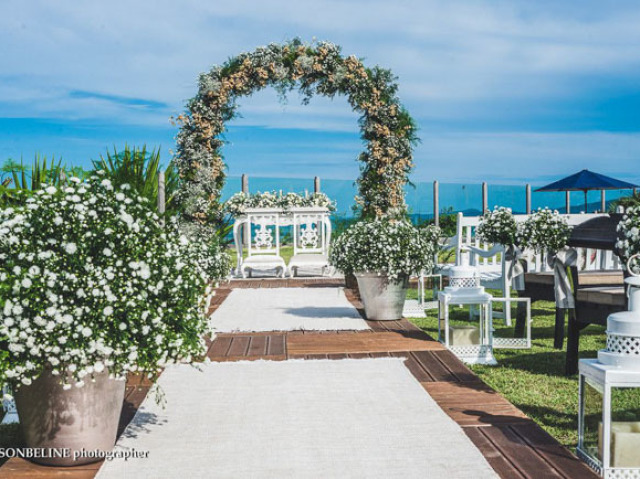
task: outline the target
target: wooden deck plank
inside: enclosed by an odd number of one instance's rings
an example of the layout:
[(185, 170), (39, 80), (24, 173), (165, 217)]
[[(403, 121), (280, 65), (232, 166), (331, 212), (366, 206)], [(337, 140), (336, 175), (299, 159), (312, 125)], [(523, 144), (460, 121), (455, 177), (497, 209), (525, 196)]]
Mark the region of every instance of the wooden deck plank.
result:
[(212, 343), (207, 355), (211, 360), (217, 357), (224, 357), (226, 356), (232, 341), (232, 337), (217, 337)]
[(237, 336), (232, 338), (231, 344), (227, 353), (227, 357), (245, 357), (248, 351), (251, 338), (250, 336)]
[(420, 365), (420, 367), (426, 371), (431, 378), (430, 381), (456, 381), (457, 377), (439, 361), (432, 351), (419, 351), (417, 352), (412, 352), (412, 356), (416, 362)]
[(480, 451), (497, 474), (504, 479), (527, 479), (522, 473), (514, 467), (487, 437), (483, 432), (484, 428), (478, 428), (470, 427), (463, 430)]
[(349, 353), (348, 356), (349, 358), (354, 359), (367, 359), (372, 357), (368, 354), (370, 353)]
[(417, 380), (421, 382), (426, 381), (433, 381), (433, 377), (424, 369), (416, 359), (411, 352), (407, 351), (405, 352), (400, 352), (392, 353), (393, 356), (400, 357), (406, 357), (405, 363), (404, 363), (407, 368)]
[(589, 469), (585, 471), (585, 466), (579, 459), (562, 446), (551, 436), (539, 426), (531, 422), (531, 424), (511, 425), (511, 429), (524, 439), (537, 453), (543, 457), (550, 463), (563, 475), (568, 478), (580, 477), (586, 479), (597, 479), (599, 476)]
[(413, 351), (412, 355), (424, 370), (432, 377), (432, 381), (460, 382), (467, 381), (475, 381), (479, 378), (463, 364), (448, 350), (435, 350), (433, 351)]
[(529, 479), (560, 478), (564, 476), (549, 463), (536, 453), (535, 449), (528, 444), (508, 426), (504, 427), (493, 427), (478, 428), (495, 446), (523, 476)]
[(441, 350), (445, 348), (438, 342), (412, 338), (396, 332), (380, 332), (374, 333), (343, 335), (332, 335), (312, 334), (287, 337), (287, 349), (290, 354), (310, 354), (322, 352), (329, 353), (350, 353), (383, 352), (417, 351), (434, 350)]
[(479, 426), (489, 426), (509, 424), (528, 424), (532, 422), (525, 414), (484, 383), (479, 380), (475, 382), (456, 383), (440, 382), (421, 382), (422, 385), (443, 410), (462, 427)]
[(286, 342), (286, 336), (283, 334), (274, 334), (269, 336), (269, 339), (267, 349), (267, 355), (273, 356), (286, 355), (287, 353), (288, 344)]
[(509, 403), (506, 399), (482, 381), (478, 380), (479, 381), (462, 383), (456, 382), (427, 382), (422, 385), (436, 401), (443, 401), (450, 405), (464, 405), (475, 404), (480, 405)]
[(251, 335), (249, 347), (247, 354), (249, 356), (265, 356), (267, 353), (266, 348), (267, 350), (267, 340), (268, 336), (262, 335)]

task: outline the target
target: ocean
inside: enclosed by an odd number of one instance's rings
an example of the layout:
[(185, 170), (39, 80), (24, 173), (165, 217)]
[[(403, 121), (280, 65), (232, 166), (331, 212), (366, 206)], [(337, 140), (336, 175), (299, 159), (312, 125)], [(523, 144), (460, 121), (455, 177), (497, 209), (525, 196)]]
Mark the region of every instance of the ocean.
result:
[[(439, 203), (441, 211), (462, 212), (466, 215), (479, 215), (482, 209), (482, 184), (439, 183)], [(298, 193), (313, 192), (313, 178), (291, 178), (249, 177), (249, 189), (251, 193), (269, 191), (294, 192)], [(493, 185), (488, 183), (488, 205), (492, 210), (494, 206), (510, 207), (517, 214), (526, 212), (526, 192), (525, 185)], [(352, 208), (358, 190), (353, 180), (321, 180), (321, 190), (337, 203), (337, 214), (347, 218), (353, 216)], [(406, 200), (412, 217), (428, 218), (433, 217), (433, 183), (417, 182), (412, 186), (406, 186)], [(563, 213), (566, 212), (564, 192), (534, 192), (532, 194), (532, 208), (535, 209), (547, 206)], [(228, 177), (223, 192), (223, 200), (241, 190), (241, 177)], [(584, 212), (584, 194), (580, 192), (571, 192), (571, 213)], [(588, 192), (588, 207), (590, 213), (601, 208), (600, 191)], [(631, 194), (630, 190), (606, 191), (607, 204), (620, 197)], [(536, 186), (531, 186), (534, 191)]]

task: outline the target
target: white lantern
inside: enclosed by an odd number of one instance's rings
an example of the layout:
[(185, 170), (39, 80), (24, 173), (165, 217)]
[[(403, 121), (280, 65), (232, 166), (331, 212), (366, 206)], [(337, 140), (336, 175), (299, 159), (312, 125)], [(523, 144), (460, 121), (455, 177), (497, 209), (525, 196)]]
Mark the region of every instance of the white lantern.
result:
[[(439, 309), (438, 335), (441, 342), (459, 358), (463, 361), (470, 364), (498, 364), (493, 356), (492, 327), (492, 309), (491, 305), (492, 295), (485, 292), (484, 287), (480, 286), (480, 279), (475, 267), (466, 266), (454, 266), (449, 270), (450, 285), (438, 293)], [(449, 307), (451, 304), (477, 306), (479, 310), (477, 327), (474, 323), (450, 325)]]
[(607, 348), (598, 352), (598, 359), (579, 360), (579, 436), (577, 452), (580, 457), (605, 478), (640, 478), (640, 277), (634, 276), (625, 280), (629, 291), (629, 310), (612, 314), (607, 318)]

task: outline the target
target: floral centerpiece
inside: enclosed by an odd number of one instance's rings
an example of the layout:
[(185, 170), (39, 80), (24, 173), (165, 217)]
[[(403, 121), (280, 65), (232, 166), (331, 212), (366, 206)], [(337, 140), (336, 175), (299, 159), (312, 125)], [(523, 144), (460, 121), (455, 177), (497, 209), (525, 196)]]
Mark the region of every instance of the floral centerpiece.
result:
[[(116, 190), (109, 180), (94, 176), (85, 183), (75, 178), (60, 188), (49, 186), (26, 199), (23, 207), (0, 210), (0, 285), (3, 299), (0, 309), (0, 341), (9, 353), (1, 362), (0, 379), (13, 384), (26, 441), (30, 447), (66, 447), (57, 440), (80, 434), (89, 435), (85, 448), (109, 448), (113, 445), (124, 393), (124, 380), (130, 371), (154, 376), (169, 363), (188, 361), (204, 352), (204, 335), (208, 328), (204, 313), (210, 288), (208, 275), (199, 262), (203, 254), (186, 237), (166, 231), (146, 200), (133, 193), (126, 184)], [(67, 424), (48, 421), (48, 417), (60, 417), (71, 414), (76, 420)], [(82, 408), (88, 409), (65, 412), (69, 407)], [(114, 421), (113, 427), (105, 427), (104, 421)]]
[(238, 216), (243, 215), (247, 208), (270, 208), (279, 209), (283, 212), (287, 212), (296, 207), (317, 207), (326, 208), (332, 212), (336, 210), (335, 202), (329, 199), (327, 195), (323, 193), (314, 193), (311, 195), (302, 195), (295, 193), (290, 193), (284, 194), (276, 192), (259, 192), (255, 194), (248, 194), (243, 192), (239, 192), (230, 197), (224, 204), (224, 210), (228, 213), (234, 216)]
[(507, 246), (516, 244), (518, 230), (518, 226), (510, 208), (502, 207), (497, 207), (492, 211), (487, 210), (483, 216), (475, 234), (488, 243), (499, 244)]
[(538, 252), (546, 251), (555, 252), (559, 251), (566, 246), (570, 235), (571, 229), (566, 220), (557, 211), (553, 211), (548, 208), (540, 209), (528, 218), (520, 227), (517, 236), (517, 243), (524, 248), (531, 248)]
[(395, 320), (400, 319), (405, 297), (408, 278), (410, 274), (433, 269), (440, 229), (434, 226), (420, 229), (415, 227), (408, 222), (382, 218), (371, 221), (361, 221), (351, 226), (333, 243), (330, 255), (331, 264), (346, 274), (355, 274), (368, 319), (380, 320), (390, 319)]

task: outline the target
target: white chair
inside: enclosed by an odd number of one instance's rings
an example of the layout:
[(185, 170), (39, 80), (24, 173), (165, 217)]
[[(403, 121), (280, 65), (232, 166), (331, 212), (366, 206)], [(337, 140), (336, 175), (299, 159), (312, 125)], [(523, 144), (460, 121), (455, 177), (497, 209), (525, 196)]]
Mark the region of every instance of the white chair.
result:
[[(280, 212), (248, 212), (245, 217), (237, 221), (234, 227), (234, 237), (238, 254), (238, 270), (244, 279), (248, 272), (250, 276), (254, 270), (276, 270), (276, 274), (285, 277), (286, 267), (285, 261), (280, 255)], [(242, 232), (243, 228), (249, 236), (247, 240), (248, 254), (243, 260), (242, 249)]]
[(293, 243), (294, 253), (288, 264), (289, 277), (293, 277), (298, 273), (298, 269), (302, 267), (320, 268), (324, 275), (329, 267), (328, 250), (330, 242), (332, 230), (331, 224), (328, 213), (324, 211), (316, 211), (300, 209), (294, 209), (292, 218), (293, 236)]
[[(465, 217), (462, 213), (458, 213), (456, 231), (456, 235), (448, 244), (456, 249), (455, 265), (463, 265), (467, 264), (474, 267), (478, 270), (481, 285), (487, 288), (499, 290), (502, 297), (509, 299), (512, 285), (509, 281), (507, 271), (510, 266), (505, 260), (505, 249), (503, 245), (493, 245), (484, 243), (476, 236), (475, 232), (481, 221), (481, 216)], [(504, 318), (507, 325), (511, 325), (511, 312), (508, 300), (504, 309), (504, 313), (494, 312), (495, 317)], [(516, 221), (521, 222), (526, 220), (527, 215), (514, 215)], [(447, 275), (447, 270), (443, 269), (443, 274)]]

